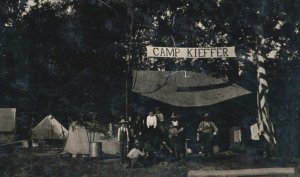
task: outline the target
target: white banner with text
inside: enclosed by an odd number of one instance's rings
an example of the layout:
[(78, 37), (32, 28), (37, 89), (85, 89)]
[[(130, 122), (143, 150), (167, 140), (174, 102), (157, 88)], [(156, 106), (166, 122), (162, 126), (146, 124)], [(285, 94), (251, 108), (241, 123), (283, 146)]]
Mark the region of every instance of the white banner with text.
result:
[(183, 48), (179, 47), (161, 47), (147, 46), (147, 57), (153, 57), (174, 58), (227, 58), (236, 57), (235, 51), (235, 47), (221, 47), (201, 48), (191, 48), (187, 47)]

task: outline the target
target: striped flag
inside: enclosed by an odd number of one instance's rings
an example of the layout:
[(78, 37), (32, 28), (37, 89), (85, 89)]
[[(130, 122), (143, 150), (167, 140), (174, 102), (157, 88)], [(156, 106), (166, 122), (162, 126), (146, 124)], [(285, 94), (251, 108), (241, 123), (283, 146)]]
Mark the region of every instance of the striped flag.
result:
[(257, 99), (258, 113), (258, 123), (260, 134), (264, 136), (268, 142), (272, 144), (276, 144), (276, 139), (275, 139), (273, 123), (271, 122), (269, 114), (269, 109), (267, 101), (268, 85), (266, 78), (266, 71), (263, 65), (265, 60), (261, 55), (257, 55), (258, 63), (257, 75), (258, 83)]

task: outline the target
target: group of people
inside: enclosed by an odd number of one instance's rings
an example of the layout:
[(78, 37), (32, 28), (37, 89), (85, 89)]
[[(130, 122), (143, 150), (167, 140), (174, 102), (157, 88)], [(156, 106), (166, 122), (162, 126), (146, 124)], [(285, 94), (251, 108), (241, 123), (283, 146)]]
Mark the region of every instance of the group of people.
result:
[[(117, 136), (120, 143), (120, 158), (123, 165), (130, 161), (129, 166), (133, 167), (138, 166), (148, 166), (154, 163), (164, 161), (182, 160), (186, 154), (185, 141), (185, 137), (186, 129), (182, 122), (181, 115), (177, 114), (173, 112), (170, 119), (166, 119), (157, 106), (154, 111), (150, 111), (148, 115), (145, 119), (142, 119), (140, 115), (137, 115), (135, 119), (127, 121), (123, 119), (119, 122), (120, 126), (119, 125)], [(201, 121), (197, 130), (197, 141), (201, 142), (201, 152), (207, 154), (211, 153), (213, 136), (217, 134), (218, 129), (214, 123), (208, 120), (208, 114), (205, 114), (203, 122)]]

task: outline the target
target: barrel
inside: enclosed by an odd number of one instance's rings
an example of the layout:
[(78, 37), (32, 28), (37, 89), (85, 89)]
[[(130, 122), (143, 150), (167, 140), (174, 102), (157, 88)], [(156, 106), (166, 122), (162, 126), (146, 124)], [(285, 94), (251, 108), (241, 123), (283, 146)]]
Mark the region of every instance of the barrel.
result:
[(89, 152), (90, 158), (102, 158), (102, 142), (90, 142), (89, 145)]

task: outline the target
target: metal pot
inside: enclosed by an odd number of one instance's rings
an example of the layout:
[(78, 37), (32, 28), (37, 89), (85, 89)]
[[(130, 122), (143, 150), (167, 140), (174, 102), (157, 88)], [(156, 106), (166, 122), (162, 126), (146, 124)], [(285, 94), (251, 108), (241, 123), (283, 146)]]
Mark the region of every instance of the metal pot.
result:
[(89, 152), (90, 158), (102, 158), (102, 142), (90, 142), (89, 145)]

